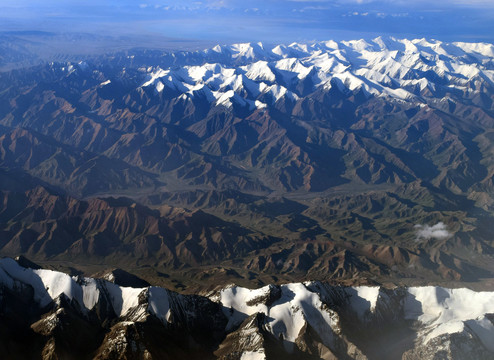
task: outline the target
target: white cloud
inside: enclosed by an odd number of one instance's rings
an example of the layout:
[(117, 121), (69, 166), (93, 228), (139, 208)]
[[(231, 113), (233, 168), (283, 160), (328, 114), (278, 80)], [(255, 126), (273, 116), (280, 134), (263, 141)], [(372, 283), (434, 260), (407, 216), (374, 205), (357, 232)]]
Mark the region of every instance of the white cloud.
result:
[(430, 0), (289, 0), (292, 2), (305, 2), (316, 3), (314, 2), (338, 3), (342, 5), (363, 5), (375, 3), (402, 6), (412, 8), (415, 6), (439, 6), (444, 7), (456, 5), (473, 8), (494, 8), (494, 0), (436, 0), (431, 2)]
[(425, 239), (423, 240), (435, 239), (440, 240), (445, 239), (453, 235), (448, 231), (446, 226), (442, 221), (432, 226), (426, 225), (415, 225), (417, 240)]
[[(479, 6), (493, 6), (493, 0), (436, 0), (431, 4), (439, 5), (456, 5)], [(401, 5), (426, 4), (430, 4), (430, 0), (346, 0), (342, 3), (351, 3), (364, 4), (373, 3), (377, 2)]]
[(320, 6), (306, 6), (301, 9), (302, 13), (304, 11), (315, 11), (324, 10), (328, 10), (332, 9), (330, 7)]
[(206, 5), (206, 8), (213, 9), (221, 9), (228, 8), (228, 6), (227, 1), (223, 0), (211, 0), (213, 1), (208, 1)]

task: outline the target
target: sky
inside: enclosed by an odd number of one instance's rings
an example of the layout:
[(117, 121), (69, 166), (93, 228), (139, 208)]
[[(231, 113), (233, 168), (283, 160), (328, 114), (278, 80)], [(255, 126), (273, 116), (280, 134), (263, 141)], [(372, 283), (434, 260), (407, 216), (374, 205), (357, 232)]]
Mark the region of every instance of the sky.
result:
[(167, 0), (43, 0), (0, 0), (0, 31), (47, 31), (61, 33), (80, 32), (111, 35), (158, 36), (171, 39), (186, 39), (222, 43), (261, 41), (272, 44), (322, 40), (367, 39), (382, 35), (403, 38), (428, 38), (449, 41), (477, 41), (494, 42), (494, 0), (283, 0), (253, 0), (249, 1), (229, 0), (207, 0), (189, 1)]

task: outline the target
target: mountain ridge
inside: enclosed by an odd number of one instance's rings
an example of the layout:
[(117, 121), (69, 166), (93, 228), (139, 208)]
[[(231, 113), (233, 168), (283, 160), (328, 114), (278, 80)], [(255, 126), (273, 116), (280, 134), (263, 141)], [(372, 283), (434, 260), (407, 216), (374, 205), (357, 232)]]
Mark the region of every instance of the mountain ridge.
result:
[[(248, 356), (255, 359), (296, 358), (396, 359), (397, 354), (404, 359), (433, 359), (438, 350), (453, 358), (469, 355), (479, 359), (488, 359), (494, 350), (489, 340), (494, 330), (492, 319), (493, 292), (476, 292), (466, 289), (447, 289), (439, 287), (393, 288), (367, 287), (336, 287), (320, 282), (293, 283), (276, 286), (271, 285), (253, 290), (232, 285), (205, 296), (180, 295), (165, 289), (153, 286), (141, 288), (122, 287), (104, 280), (71, 276), (50, 270), (23, 268), (12, 259), (4, 258), (0, 260), (0, 302), (3, 333), (6, 325), (13, 329), (0, 343), (7, 359), (24, 354), (38, 355), (43, 359), (62, 355), (68, 358), (91, 358), (106, 359), (124, 356), (133, 358), (164, 359), (186, 356), (190, 358), (229, 358), (240, 359)], [(28, 331), (34, 346), (22, 351), (14, 346), (19, 342), (19, 334)], [(29, 312), (19, 312), (19, 306), (31, 303)], [(474, 310), (464, 304), (472, 301), (473, 296), (477, 305)]]

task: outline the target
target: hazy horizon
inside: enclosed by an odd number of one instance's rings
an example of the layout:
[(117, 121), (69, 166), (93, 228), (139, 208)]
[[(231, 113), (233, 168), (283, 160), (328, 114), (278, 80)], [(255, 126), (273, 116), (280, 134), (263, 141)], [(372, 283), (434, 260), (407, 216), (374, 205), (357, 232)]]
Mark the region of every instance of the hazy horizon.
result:
[(179, 42), (181, 47), (187, 47), (188, 41), (192, 48), (198, 44), (262, 41), (269, 43), (283, 43), (297, 41), (337, 40), (371, 38), (381, 35), (403, 38), (431, 38), (448, 41), (494, 42), (494, 2), (479, 0), (474, 1), (448, 0), (432, 2), (421, 0), (410, 1), (330, 0), (251, 1), (247, 3), (235, 0), (203, 1), (150, 0), (146, 1), (76, 1), (64, 2), (57, 0), (45, 1), (41, 4), (33, 1), (23, 0), (5, 0), (0, 7), (1, 32), (47, 31), (57, 34), (80, 33), (114, 37), (126, 37), (144, 45), (165, 42)]

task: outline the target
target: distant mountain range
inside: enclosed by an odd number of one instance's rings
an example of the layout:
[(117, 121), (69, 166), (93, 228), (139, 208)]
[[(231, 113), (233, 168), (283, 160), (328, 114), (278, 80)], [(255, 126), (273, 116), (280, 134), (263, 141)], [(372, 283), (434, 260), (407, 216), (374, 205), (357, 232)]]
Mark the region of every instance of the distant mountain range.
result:
[(372, 284), (390, 281), (407, 284), (468, 280), (487, 287), (494, 273), (494, 241), (491, 234), (494, 205), (494, 45), (482, 43), (446, 43), (438, 41), (378, 38), (366, 40), (266, 46), (260, 43), (217, 46), (203, 51), (175, 52), (136, 50), (89, 58), (79, 62), (57, 62), (0, 73), (0, 253), (11, 256), (24, 254), (34, 259), (70, 266), (84, 264), (125, 266), (152, 281), (181, 290), (204, 289), (219, 282), (261, 285), (279, 282), (332, 279), (347, 284)]

